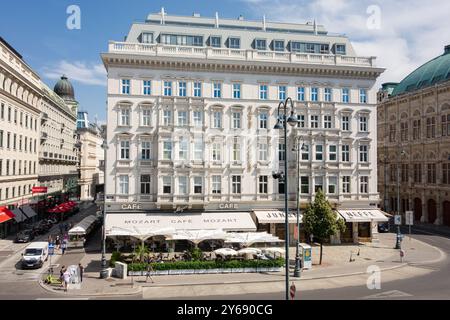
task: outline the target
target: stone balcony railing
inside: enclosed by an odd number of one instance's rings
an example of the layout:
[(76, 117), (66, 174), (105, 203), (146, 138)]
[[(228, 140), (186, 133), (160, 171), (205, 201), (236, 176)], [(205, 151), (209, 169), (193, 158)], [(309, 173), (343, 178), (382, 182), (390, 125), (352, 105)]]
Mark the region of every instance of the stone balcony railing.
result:
[(376, 57), (360, 57), (339, 55), (300, 53), (265, 51), (221, 48), (201, 47), (196, 47), (169, 45), (117, 42), (112, 41), (109, 44), (109, 53), (123, 53), (141, 55), (159, 56), (166, 57), (170, 56), (175, 57), (182, 57), (206, 59), (214, 60), (218, 59), (229, 60), (254, 61), (282, 63), (314, 64), (323, 65), (348, 66), (375, 67), (375, 63)]

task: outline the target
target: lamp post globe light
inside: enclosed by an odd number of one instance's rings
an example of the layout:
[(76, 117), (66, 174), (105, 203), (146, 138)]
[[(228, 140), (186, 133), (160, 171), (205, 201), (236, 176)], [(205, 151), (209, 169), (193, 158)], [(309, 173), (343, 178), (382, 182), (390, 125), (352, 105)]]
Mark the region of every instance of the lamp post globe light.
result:
[[(297, 152), (297, 195), (296, 193), (297, 201), (297, 211), (296, 215), (297, 219), (296, 224), (297, 222), (297, 232), (296, 251), (294, 277), (301, 278), (302, 262), (300, 256), (299, 248), (300, 244), (300, 187), (300, 153), (305, 150), (305, 146), (303, 142), (303, 137), (297, 137), (296, 143), (292, 151)], [(300, 146), (301, 143), (301, 148)]]
[(106, 193), (106, 161), (108, 146), (106, 141), (105, 139), (101, 147), (104, 151), (104, 178), (105, 186), (104, 191), (103, 216), (102, 237), (102, 250), (101, 265), (100, 278), (102, 279), (106, 279), (108, 274), (107, 268), (106, 253), (106, 207), (107, 209), (106, 202), (106, 198), (107, 200)]
[[(285, 299), (289, 301), (289, 290), (290, 292), (289, 283), (289, 219), (288, 215), (289, 211), (288, 204), (288, 165), (287, 152), (284, 163), (284, 174), (278, 173), (274, 173), (273, 176), (276, 179), (280, 179), (284, 178), (285, 204), (285, 269)], [(284, 102), (282, 101), (279, 103), (277, 111), (277, 122), (273, 129), (280, 130), (284, 130), (284, 140), (286, 147), (287, 145), (287, 134), (288, 124), (293, 127), (298, 124), (298, 120), (294, 113), (294, 104), (291, 98), (288, 97)], [(290, 103), (290, 115), (288, 118), (288, 103)], [(280, 108), (282, 112), (280, 116)], [(287, 151), (287, 146), (285, 149)]]

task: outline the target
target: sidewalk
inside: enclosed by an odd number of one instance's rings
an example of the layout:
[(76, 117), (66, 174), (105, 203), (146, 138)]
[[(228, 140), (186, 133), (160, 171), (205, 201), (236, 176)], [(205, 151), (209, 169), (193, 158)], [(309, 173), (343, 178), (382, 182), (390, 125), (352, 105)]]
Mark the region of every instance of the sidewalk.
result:
[[(284, 272), (272, 273), (208, 274), (160, 276), (153, 276), (154, 283), (149, 279), (147, 283), (144, 276), (131, 276), (124, 280), (112, 278), (105, 280), (99, 278), (101, 256), (99, 253), (85, 254), (79, 252), (63, 257), (62, 261), (81, 261), (86, 268), (83, 282), (80, 289), (71, 290), (65, 295), (74, 296), (90, 296), (137, 295), (141, 293), (145, 296), (157, 298), (165, 289), (167, 296), (191, 296), (195, 290), (204, 291), (208, 288), (219, 287), (222, 294), (229, 289), (230, 294), (239, 288), (257, 292), (270, 291), (277, 286), (281, 286), (285, 277)], [(382, 234), (380, 238), (380, 243), (374, 244), (347, 246), (324, 246), (323, 266), (315, 265), (318, 261), (318, 247), (313, 247), (313, 270), (304, 270), (300, 279), (290, 277), (296, 283), (314, 280), (343, 277), (353, 275), (366, 275), (367, 267), (375, 265), (383, 271), (395, 269), (411, 265), (423, 264), (427, 261), (432, 262), (440, 261), (446, 256), (440, 250), (420, 241), (405, 239), (403, 243), (403, 249), (406, 253), (402, 263), (400, 260), (399, 251), (392, 248), (395, 243), (395, 234)], [(354, 262), (350, 262), (350, 250), (354, 251)], [(291, 267), (294, 256), (295, 249), (291, 248)], [(40, 283), (47, 290), (53, 292), (59, 292)]]

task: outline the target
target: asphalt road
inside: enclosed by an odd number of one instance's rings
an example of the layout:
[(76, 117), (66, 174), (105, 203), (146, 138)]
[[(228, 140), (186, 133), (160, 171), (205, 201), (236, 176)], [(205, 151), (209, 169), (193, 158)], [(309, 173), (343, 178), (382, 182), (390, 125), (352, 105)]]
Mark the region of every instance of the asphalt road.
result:
[[(357, 286), (345, 287), (334, 289), (303, 291), (299, 287), (296, 300), (347, 300), (370, 299), (450, 299), (450, 279), (449, 275), (450, 267), (450, 237), (445, 237), (441, 235), (434, 235), (428, 234), (429, 231), (415, 227), (413, 237), (417, 239), (437, 247), (443, 251), (448, 255), (446, 259), (437, 263), (424, 265), (414, 265), (423, 268), (434, 271), (424, 276), (420, 276), (407, 279), (382, 283), (381, 290), (370, 290), (365, 286)], [(67, 299), (60, 295), (49, 293), (40, 287), (35, 280), (27, 279), (8, 281), (4, 279), (0, 281), (0, 300), (45, 300), (49, 299), (62, 300)], [(284, 291), (265, 294), (211, 296), (198, 298), (197, 300), (280, 300), (284, 299)], [(94, 297), (81, 297), (77, 299), (104, 300), (142, 300), (141, 294), (134, 296)], [(179, 300), (187, 299), (184, 297)]]

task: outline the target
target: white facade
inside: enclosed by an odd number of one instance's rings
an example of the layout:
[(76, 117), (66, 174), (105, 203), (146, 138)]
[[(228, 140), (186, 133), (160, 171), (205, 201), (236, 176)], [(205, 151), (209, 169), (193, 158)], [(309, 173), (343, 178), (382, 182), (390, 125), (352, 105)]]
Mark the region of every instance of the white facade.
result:
[[(298, 136), (309, 146), (308, 158), (301, 162), (300, 173), (308, 182), (301, 194), (302, 207), (314, 198), (316, 186), (322, 185), (330, 201), (344, 208), (375, 208), (380, 200), (377, 190), (376, 103), (375, 80), (383, 70), (374, 66), (374, 58), (356, 57), (348, 38), (328, 36), (324, 28), (302, 25), (223, 20), (219, 24), (212, 19), (151, 15), (145, 24), (133, 24), (125, 43), (110, 42), (109, 52), (102, 55), (108, 74), (108, 141), (106, 194), (113, 208), (125, 202), (138, 202), (147, 210), (173, 210), (179, 208), (210, 210), (230, 209), (283, 208), (284, 193), (272, 176), (273, 171), (283, 170), (284, 161), (279, 152), (283, 131), (273, 129), (277, 119), (277, 105), (288, 96), (294, 100), (296, 114), (304, 117), (304, 127), (289, 128), (287, 150), (290, 207), (295, 208), (297, 167), (296, 152), (291, 151)], [(305, 43), (312, 42), (329, 44), (326, 53), (292, 52), (293, 42)], [(174, 40), (177, 45), (168, 45), (160, 42), (168, 41), (165, 34), (202, 36), (199, 46), (182, 45), (190, 39)], [(266, 50), (257, 50), (254, 45), (259, 38), (266, 41)], [(221, 48), (211, 48), (212, 37), (219, 34)], [(229, 48), (233, 37), (241, 38), (240, 49)], [(283, 51), (274, 51), (274, 42), (283, 39)], [(338, 44), (344, 45), (346, 55), (334, 54)], [(292, 28), (293, 32), (267, 31), (278, 29)], [(343, 145), (348, 145), (348, 162), (344, 153)], [(261, 28), (256, 31), (238, 29), (243, 27)], [(226, 24), (235, 26), (235, 31), (222, 26)], [(194, 25), (210, 23), (211, 27)]]
[(67, 191), (68, 183), (70, 186), (70, 180), (76, 180), (78, 176), (78, 150), (75, 146), (76, 138), (75, 134), (76, 126), (76, 110), (73, 110), (66, 105), (65, 101), (49, 88), (43, 84), (42, 89), (44, 94), (41, 105), (41, 130), (39, 160), (39, 176), (40, 186), (48, 187), (48, 193), (61, 192)]
[(0, 40), (0, 206), (16, 205), (20, 203), (26, 203), (32, 195), (31, 188), (38, 184), (38, 157), (40, 137), (40, 107), (42, 96), (39, 76), (23, 61), (21, 56), (5, 43)]
[(77, 131), (81, 145), (80, 154), (80, 178), (79, 182), (80, 188), (80, 200), (84, 201), (93, 200), (96, 195), (96, 186), (104, 184), (104, 151), (102, 148), (103, 140), (102, 133), (94, 128), (90, 127), (91, 128), (79, 128)]

